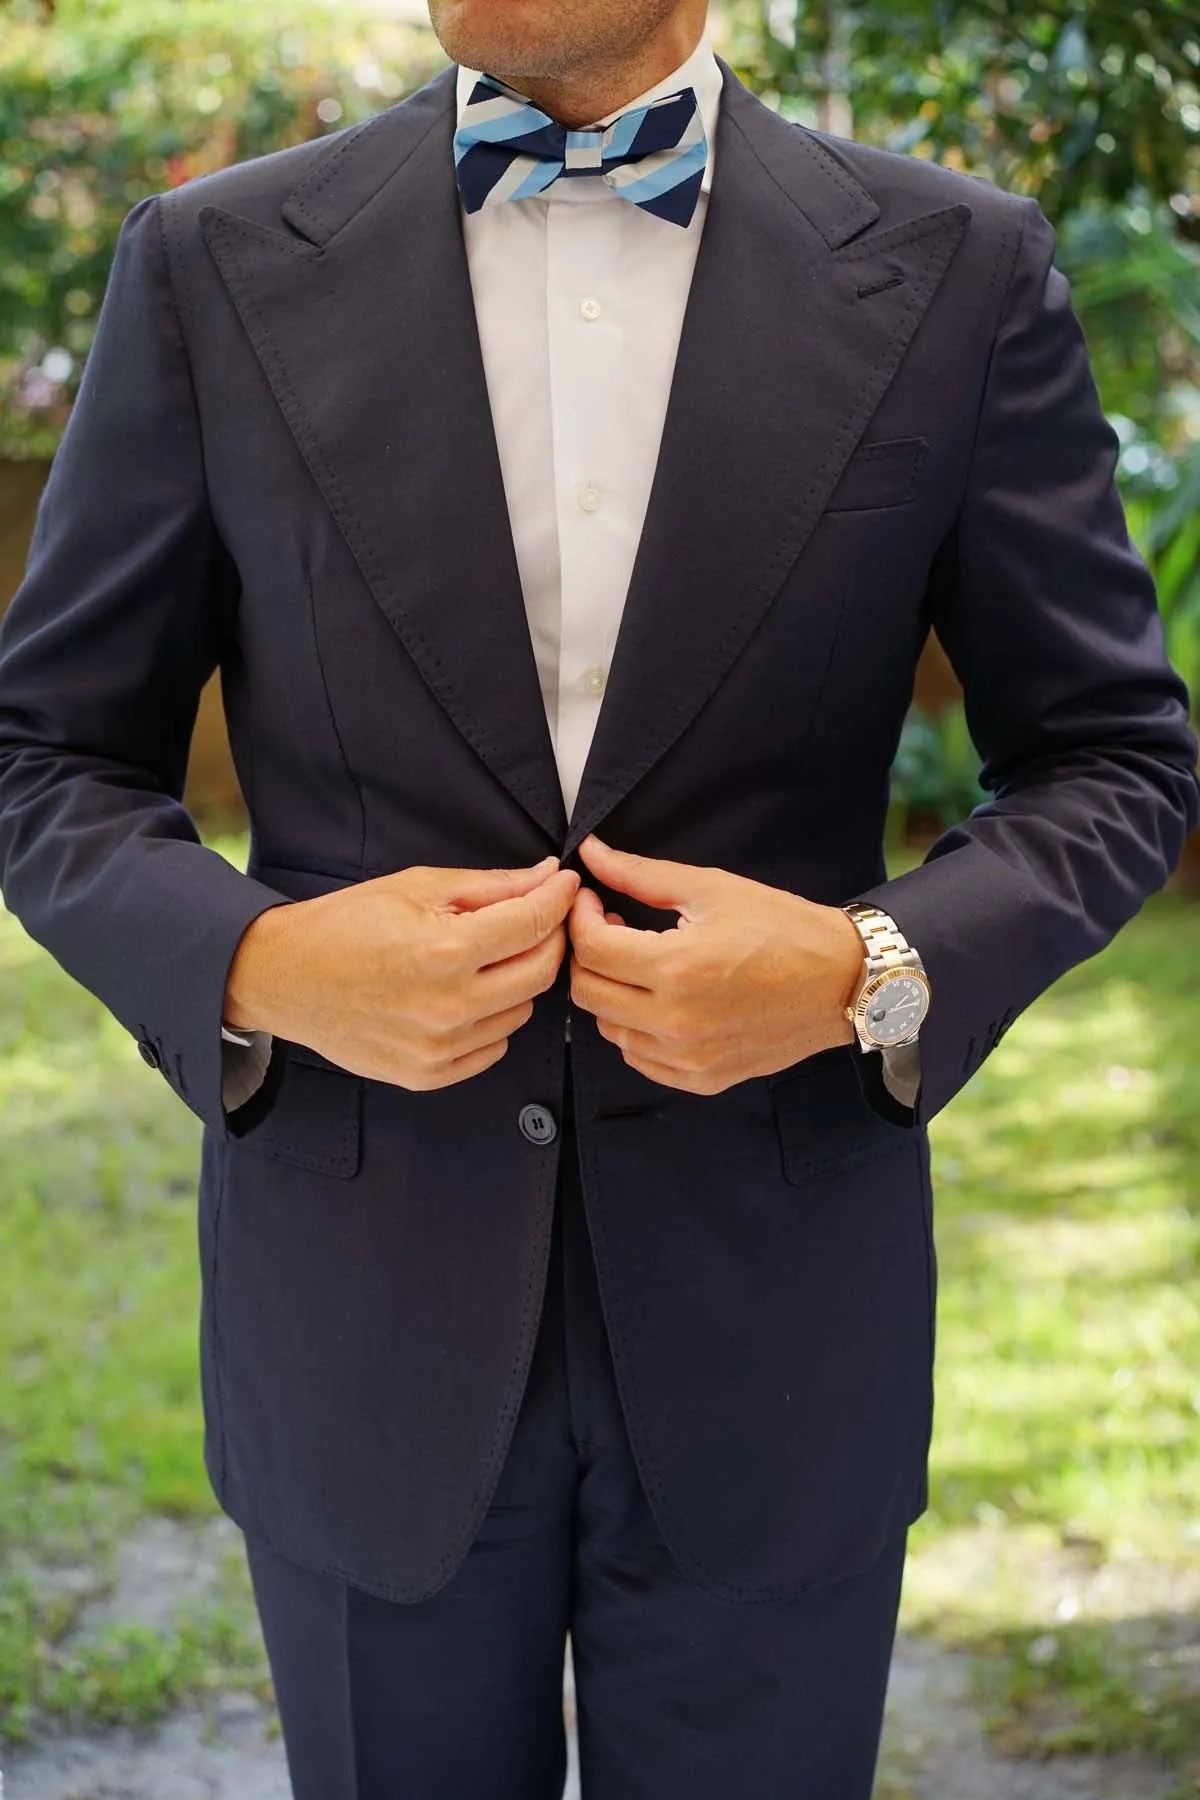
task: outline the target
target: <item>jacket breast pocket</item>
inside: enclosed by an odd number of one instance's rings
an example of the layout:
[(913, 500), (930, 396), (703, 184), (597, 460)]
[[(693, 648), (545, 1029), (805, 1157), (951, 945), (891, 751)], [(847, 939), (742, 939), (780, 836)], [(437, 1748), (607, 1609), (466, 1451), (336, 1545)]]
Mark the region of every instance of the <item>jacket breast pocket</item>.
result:
[(887, 1122), (865, 1099), (851, 1058), (862, 1053), (854, 1046), (835, 1046), (769, 1078), (785, 1179), (798, 1186), (824, 1175), (866, 1164), (902, 1149), (913, 1150), (918, 1135), (915, 1130)]
[(277, 1039), (272, 1054), (284, 1056), (285, 1066), (277, 1096), (261, 1123), (232, 1140), (236, 1148), (311, 1171), (340, 1178), (355, 1177), (360, 1166), (363, 1078), (337, 1066), (304, 1046)]
[(880, 509), (907, 505), (917, 496), (922, 471), (931, 449), (927, 439), (916, 437), (862, 444), (848, 462), (825, 510), (833, 512)]

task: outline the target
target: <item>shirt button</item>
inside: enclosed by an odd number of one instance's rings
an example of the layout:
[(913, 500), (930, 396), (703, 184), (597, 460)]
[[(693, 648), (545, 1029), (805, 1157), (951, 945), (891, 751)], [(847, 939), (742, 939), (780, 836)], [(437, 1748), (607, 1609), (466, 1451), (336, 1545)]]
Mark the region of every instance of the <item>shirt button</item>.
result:
[(602, 308), (598, 300), (592, 297), (586, 297), (580, 301), (580, 310), (582, 318), (588, 322), (594, 322), (601, 316)]
[(583, 688), (589, 695), (600, 696), (604, 691), (606, 683), (606, 672), (602, 666), (598, 665), (586, 669), (581, 678)]
[(553, 1142), (558, 1134), (558, 1126), (550, 1112), (542, 1105), (532, 1104), (522, 1108), (519, 1115), (519, 1124), (522, 1134), (531, 1142), (538, 1145), (547, 1145)]
[(149, 1040), (140, 1040), (137, 1044), (138, 1051), (143, 1061), (153, 1068), (161, 1068), (162, 1060), (157, 1048)]
[(581, 510), (587, 513), (594, 513), (600, 506), (600, 495), (597, 489), (591, 486), (587, 486), (580, 490), (578, 496), (578, 504)]

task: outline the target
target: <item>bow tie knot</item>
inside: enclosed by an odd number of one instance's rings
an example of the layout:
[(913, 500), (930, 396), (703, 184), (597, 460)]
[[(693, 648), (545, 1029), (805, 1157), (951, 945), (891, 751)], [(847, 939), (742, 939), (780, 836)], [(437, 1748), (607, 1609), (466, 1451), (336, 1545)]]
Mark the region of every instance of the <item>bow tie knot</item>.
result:
[(598, 174), (619, 197), (684, 228), (693, 218), (708, 157), (707, 139), (695, 91), (690, 87), (628, 110), (604, 127), (574, 130), (561, 125), (527, 99), (485, 73), (475, 85), (455, 135), (454, 152), (458, 183), (467, 212), (544, 193), (559, 179)]

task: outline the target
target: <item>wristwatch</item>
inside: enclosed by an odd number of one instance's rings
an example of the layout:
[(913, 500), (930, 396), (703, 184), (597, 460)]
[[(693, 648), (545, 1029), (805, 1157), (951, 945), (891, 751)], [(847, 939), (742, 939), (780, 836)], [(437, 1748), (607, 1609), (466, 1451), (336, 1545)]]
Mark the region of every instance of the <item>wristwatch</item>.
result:
[(863, 977), (853, 1001), (846, 1009), (846, 1018), (854, 1025), (862, 1051), (899, 1047), (915, 1042), (929, 1009), (932, 988), (919, 954), (908, 943), (894, 920), (884, 910), (865, 902), (853, 902), (842, 908), (858, 928), (866, 949)]

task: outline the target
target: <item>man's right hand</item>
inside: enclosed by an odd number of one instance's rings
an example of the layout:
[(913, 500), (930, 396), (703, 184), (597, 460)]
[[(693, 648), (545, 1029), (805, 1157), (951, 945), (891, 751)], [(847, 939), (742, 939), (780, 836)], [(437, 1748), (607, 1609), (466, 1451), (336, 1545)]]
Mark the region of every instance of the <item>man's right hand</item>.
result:
[(502, 1059), (511, 1034), (532, 1017), (534, 997), (552, 987), (567, 946), (566, 919), (581, 881), (577, 872), (557, 869), (557, 857), (533, 868), (513, 870), (445, 869), (419, 865), (305, 901), (271, 907), (254, 919), (241, 939), (229, 971), (223, 1019), (233, 1029), (261, 1029), (309, 1047), (354, 1073), (414, 1090), (432, 1090), (465, 1081)]

